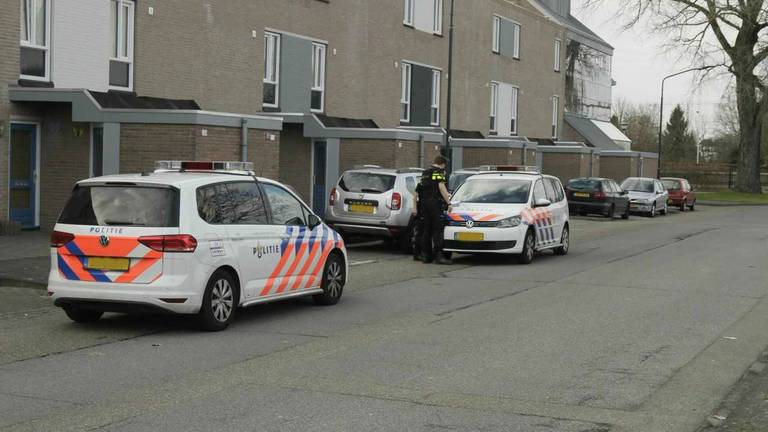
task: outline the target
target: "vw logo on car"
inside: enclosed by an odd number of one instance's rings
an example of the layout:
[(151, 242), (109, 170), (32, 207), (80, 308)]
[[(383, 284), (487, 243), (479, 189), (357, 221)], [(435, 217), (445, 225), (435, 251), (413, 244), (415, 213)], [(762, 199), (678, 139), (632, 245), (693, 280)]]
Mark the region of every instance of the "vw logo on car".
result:
[(99, 244), (103, 247), (108, 247), (110, 242), (110, 241), (109, 237), (105, 235), (101, 235), (99, 239)]
[(465, 224), (466, 228), (468, 229), (472, 229), (474, 226), (475, 222), (472, 220), (467, 220)]

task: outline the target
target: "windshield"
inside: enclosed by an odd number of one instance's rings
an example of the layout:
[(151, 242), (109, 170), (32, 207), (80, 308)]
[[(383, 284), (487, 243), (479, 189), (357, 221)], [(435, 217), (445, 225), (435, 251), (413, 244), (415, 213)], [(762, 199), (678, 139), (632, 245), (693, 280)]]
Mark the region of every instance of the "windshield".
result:
[(348, 172), (344, 174), (339, 182), (339, 187), (343, 190), (348, 192), (367, 193), (383, 193), (393, 189), (395, 184), (396, 176), (386, 174), (359, 172)]
[(454, 191), (458, 188), (471, 176), (477, 173), (452, 173), (449, 179), (448, 189)]
[(592, 191), (599, 189), (601, 183), (599, 180), (585, 179), (575, 179), (569, 181), (568, 186), (569, 189), (587, 190)]
[(680, 184), (680, 182), (676, 180), (662, 180), (662, 183), (667, 190), (676, 191), (681, 189)]
[(146, 227), (178, 227), (178, 213), (179, 203), (177, 190), (170, 188), (126, 186), (78, 186), (74, 190), (59, 219), (58, 223), (77, 225), (137, 226)]
[(624, 181), (621, 186), (624, 190), (636, 192), (641, 192), (650, 193), (654, 192), (654, 183), (652, 180), (636, 179), (631, 178)]
[(510, 204), (518, 204), (527, 203), (531, 186), (531, 182), (527, 180), (509, 179), (470, 179), (463, 184), (454, 195), (452, 200), (467, 203), (487, 203)]

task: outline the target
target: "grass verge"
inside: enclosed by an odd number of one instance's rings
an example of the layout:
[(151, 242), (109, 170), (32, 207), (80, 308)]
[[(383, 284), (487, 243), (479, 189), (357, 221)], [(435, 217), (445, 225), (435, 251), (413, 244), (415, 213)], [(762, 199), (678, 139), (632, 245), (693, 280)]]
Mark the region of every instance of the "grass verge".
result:
[(768, 194), (756, 194), (733, 192), (697, 192), (697, 199), (701, 201), (712, 201), (736, 203), (749, 204), (764, 204), (768, 205)]

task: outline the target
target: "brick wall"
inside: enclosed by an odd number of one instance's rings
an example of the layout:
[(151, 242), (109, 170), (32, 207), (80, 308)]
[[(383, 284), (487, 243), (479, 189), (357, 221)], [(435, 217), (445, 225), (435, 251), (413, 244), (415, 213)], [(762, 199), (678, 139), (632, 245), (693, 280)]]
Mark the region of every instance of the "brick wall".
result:
[[(71, 193), (75, 183), (89, 176), (89, 163), (90, 146), (89, 123), (72, 123), (71, 118), (71, 112), (68, 104), (48, 104), (42, 128), (41, 138), (40, 195), (40, 225), (42, 230), (50, 230), (53, 226)], [(76, 128), (86, 130), (81, 136), (77, 136), (72, 129)]]
[(600, 175), (603, 177), (610, 178), (618, 182), (622, 182), (625, 178), (637, 175), (637, 158), (633, 157), (627, 157), (605, 156), (606, 155), (600, 157)]
[(419, 157), (420, 149), (418, 141), (398, 141), (396, 147), (394, 165), (395, 168), (404, 168), (419, 167)]
[(581, 177), (589, 176), (589, 155), (577, 153), (543, 153), (542, 162), (542, 172), (551, 175), (558, 177), (564, 185), (571, 179)]
[(638, 174), (638, 175), (646, 177), (656, 177), (657, 173), (658, 163), (658, 159), (650, 158), (643, 158), (643, 172)]
[(431, 166), (435, 157), (441, 154), (441, 146), (442, 145), (430, 142), (425, 142), (425, 149), (424, 166), (421, 168), (427, 168)]
[[(367, 139), (342, 139), (340, 150), (340, 167), (341, 171), (349, 170), (358, 165), (378, 165), (385, 168), (400, 168), (417, 167), (419, 163), (419, 141), (411, 141), (379, 140)], [(427, 150), (431, 145), (425, 143), (425, 154), (429, 154)]]
[(11, 107), (8, 98), (8, 85), (16, 82), (19, 77), (19, 51), (20, 1), (4, 1), (2, 5), (2, 13), (0, 13), (0, 125), (4, 126), (5, 130), (0, 137), (0, 187), (0, 219), (8, 219), (8, 213), (8, 150), (10, 143), (10, 127), (9, 123)]
[(311, 139), (303, 137), (302, 126), (286, 124), (281, 137), (279, 160), (279, 181), (293, 187), (305, 202), (311, 202), (310, 198), (311, 196), (310, 188), (311, 182)]
[(154, 170), (155, 160), (194, 160), (196, 155), (194, 137), (196, 128), (188, 125), (173, 125), (159, 124), (155, 125), (141, 124), (121, 124), (120, 160), (120, 172), (125, 173), (134, 173)]
[(248, 135), (248, 160), (254, 163), (254, 169), (258, 176), (278, 180), (280, 172), (281, 134), (279, 131), (272, 131), (256, 130), (250, 129)]

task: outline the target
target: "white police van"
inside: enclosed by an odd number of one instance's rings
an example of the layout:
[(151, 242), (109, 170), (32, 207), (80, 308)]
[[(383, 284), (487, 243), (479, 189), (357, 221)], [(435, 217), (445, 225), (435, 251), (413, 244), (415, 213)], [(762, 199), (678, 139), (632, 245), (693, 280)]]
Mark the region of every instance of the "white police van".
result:
[(104, 312), (130, 312), (140, 310), (158, 310), (197, 315), (202, 326), (209, 330), (222, 330), (230, 324), (238, 307), (309, 295), (319, 304), (330, 305), (339, 302), (347, 277), (347, 254), (342, 238), (324, 223), (287, 187), (275, 181), (254, 176), (250, 162), (158, 161), (154, 173), (104, 176), (78, 182), (51, 235), (51, 269), (47, 292), (72, 320), (83, 323), (98, 320)]
[(533, 171), (522, 172), (486, 172), (469, 177), (453, 195), (451, 205), (447, 213), (447, 225), (444, 231), (444, 250), (448, 252), (513, 254), (518, 255), (520, 263), (529, 264), (537, 251), (550, 250), (559, 255), (567, 254), (570, 244), (569, 210), (564, 190), (558, 178)]

